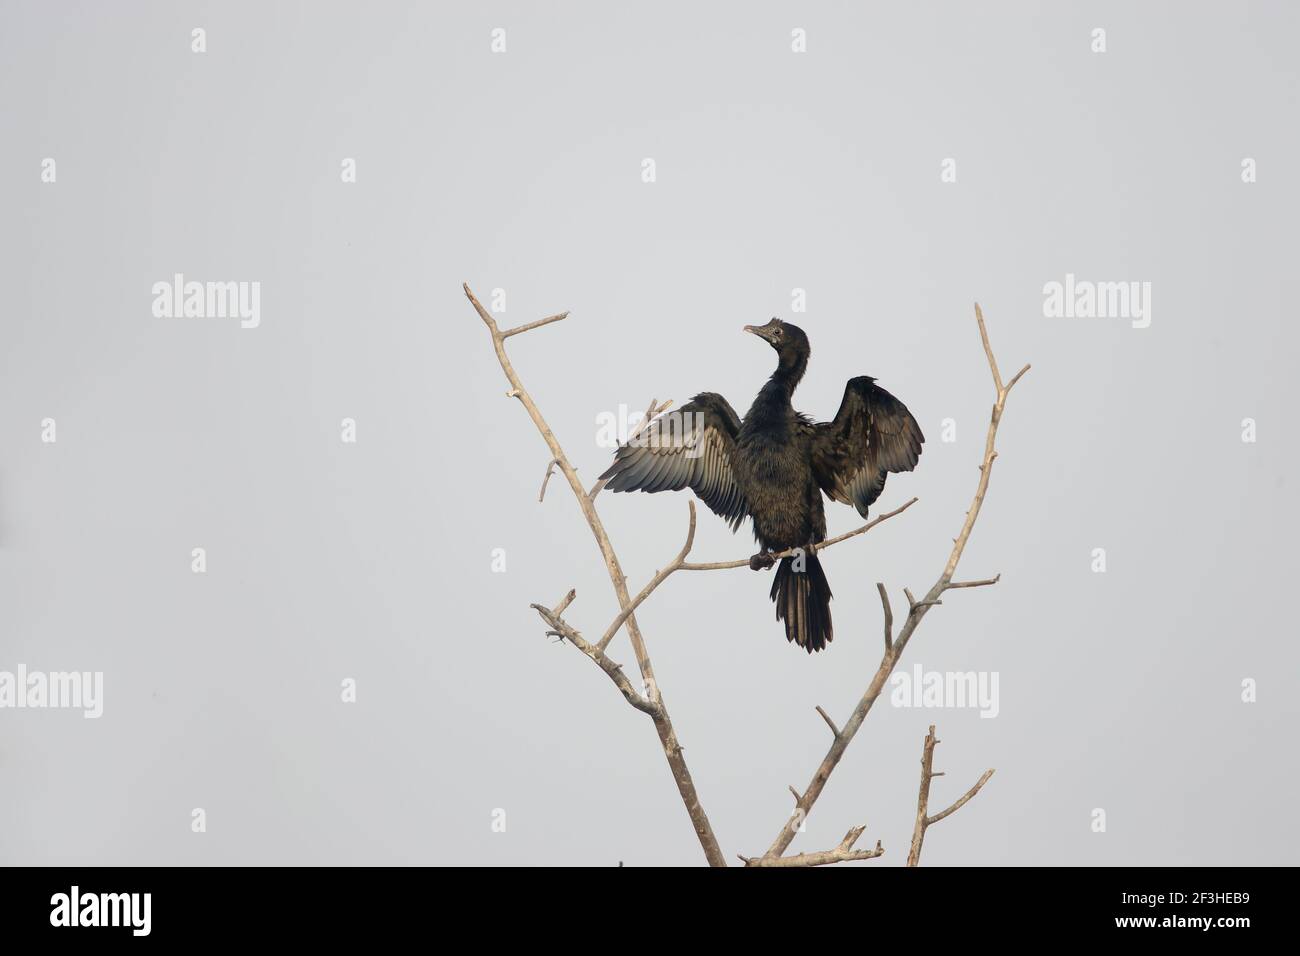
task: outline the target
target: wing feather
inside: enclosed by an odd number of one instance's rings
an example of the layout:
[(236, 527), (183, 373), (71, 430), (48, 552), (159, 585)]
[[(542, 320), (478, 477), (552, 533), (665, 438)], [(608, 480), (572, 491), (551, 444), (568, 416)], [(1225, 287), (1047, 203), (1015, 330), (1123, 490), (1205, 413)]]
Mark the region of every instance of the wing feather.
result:
[(748, 513), (748, 504), (737, 483), (732, 465), (735, 455), (735, 439), (740, 427), (739, 417), (722, 396), (712, 393), (702, 393), (683, 406), (658, 417), (632, 441), (617, 450), (613, 464), (600, 476), (609, 490), (617, 492), (638, 490), (652, 493), (690, 487), (705, 505), (728, 522), (734, 531)]
[(881, 495), (888, 474), (914, 470), (925, 440), (920, 427), (905, 405), (886, 390), (876, 385), (873, 378), (862, 376), (848, 381), (839, 411), (833, 421), (815, 424), (812, 452), (814, 474), (821, 488), (833, 500), (854, 506), (863, 517), (867, 517), (869, 506)]

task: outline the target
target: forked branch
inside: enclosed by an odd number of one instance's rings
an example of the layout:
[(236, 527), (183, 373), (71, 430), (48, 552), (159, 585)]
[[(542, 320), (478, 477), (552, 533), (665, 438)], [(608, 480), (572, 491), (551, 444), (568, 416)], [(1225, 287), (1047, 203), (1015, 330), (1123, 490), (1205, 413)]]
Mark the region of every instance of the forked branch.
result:
[(883, 848), (879, 840), (873, 850), (853, 850), (854, 845), (865, 830), (865, 826), (859, 826), (851, 829), (837, 847), (826, 851), (799, 854), (790, 856), (750, 858), (739, 856), (747, 867), (812, 867), (837, 863), (875, 859), (883, 854)]
[(613, 681), (629, 704), (635, 708), (656, 718), (661, 712), (657, 702), (639, 694), (623, 672), (621, 666), (608, 658), (601, 649), (584, 640), (578, 631), (561, 618), (562, 608), (551, 610), (541, 605), (530, 605), (548, 625), (548, 633), (566, 640), (595, 662)]
[[(626, 624), (644, 685), (655, 698), (651, 703), (634, 691), (617, 666), (608, 661), (601, 649), (593, 649), (555, 613), (535, 604), (553, 633), (559, 634), (590, 657), (613, 679), (629, 703), (651, 717), (682, 800), (708, 862), (715, 866), (726, 866), (726, 862), (698, 795), (661, 693), (658, 688), (649, 654), (634, 615), (628, 612)], [(511, 387), (506, 394), (520, 401), (549, 449), (553, 461), (566, 480), (596, 541), (621, 608), (629, 609), (630, 600), (623, 571), (592, 500), (580, 482), (576, 471), (565, 454), (556, 437), (511, 364), (505, 348), (506, 338), (563, 320), (566, 312), (503, 332), (465, 283), (464, 292), (488, 330), (499, 363)]]
[(931, 724), (923, 745), (922, 768), (917, 813), (907, 866), (914, 867), (918, 865), (926, 832), (929, 827), (957, 811), (974, 797), (993, 775), (995, 769), (990, 769), (983, 774), (974, 786), (948, 808), (932, 816), (928, 815), (928, 805), (931, 782), (934, 777), (944, 775), (933, 771), (933, 752), (938, 741), (935, 737), (935, 726)]

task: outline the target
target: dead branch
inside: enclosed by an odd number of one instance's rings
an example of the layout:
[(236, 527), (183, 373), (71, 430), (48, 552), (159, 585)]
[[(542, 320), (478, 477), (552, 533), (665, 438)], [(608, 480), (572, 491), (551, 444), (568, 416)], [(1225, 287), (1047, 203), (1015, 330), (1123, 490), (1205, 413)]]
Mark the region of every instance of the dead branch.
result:
[(556, 607), (551, 612), (558, 617), (563, 613), (576, 597), (576, 589), (571, 589)]
[[(700, 571), (707, 570), (721, 570), (749, 566), (749, 559), (703, 564), (690, 563), (685, 560), (692, 548), (696, 526), (696, 514), (694, 502), (689, 501), (689, 526), (685, 545), (669, 565), (657, 572), (647, 584), (629, 604), (625, 605), (609, 626), (597, 645), (604, 650), (630, 615), (670, 576), (678, 570)], [(913, 498), (896, 510), (879, 516), (861, 527), (823, 542), (816, 547), (818, 551), (868, 531), (880, 523), (901, 513), (919, 499)], [(794, 556), (799, 549), (790, 549), (773, 555), (774, 560)]]
[(543, 502), (548, 483), (553, 473), (556, 462), (553, 458), (548, 465), (545, 473), (543, 482), (540, 489), (538, 499), (539, 504)]
[(566, 312), (550, 316), (546, 318), (522, 325), (499, 333), (501, 338), (504, 339), (565, 319), (570, 313)]
[(963, 582), (951, 582), (947, 585), (947, 589), (970, 588), (994, 585), (1000, 581), (1000, 574), (999, 574), (991, 579)]
[(830, 728), (833, 735), (834, 736), (838, 737), (840, 732), (838, 727), (821, 706), (815, 708)]
[(682, 549), (673, 561), (662, 570), (657, 572), (651, 580), (623, 609), (610, 625), (598, 643), (599, 649), (604, 650), (622, 625), (641, 603), (648, 598), (662, 582), (675, 571), (680, 569), (693, 544), (696, 527), (696, 513), (694, 501), (688, 501), (689, 515), (688, 533)]
[(995, 440), (1006, 402), (1012, 388), (1031, 367), (1026, 364), (1007, 384), (1003, 383), (989, 340), (982, 311), (977, 303), (975, 309), (978, 328), (995, 386), (995, 395), (976, 492), (941, 575), (921, 601), (916, 601), (909, 590), (903, 589), (909, 601), (908, 615), (896, 638), (886, 648), (876, 672), (848, 720), (835, 738), (789, 818), (761, 859), (780, 858), (798, 833), (798, 824), (806, 818), (875, 702), (920, 622), (933, 607), (940, 606), (943, 593), (955, 586), (972, 586), (953, 583), (952, 579), (981, 509), (987, 491), (993, 463), (997, 456)]
[[(927, 826), (939, 821), (945, 818), (958, 810), (974, 797), (994, 773), (995, 769), (991, 768), (986, 771), (972, 788), (951, 806), (937, 814), (927, 818)], [(940, 776), (945, 774), (937, 773), (932, 776)]]
[(655, 701), (641, 696), (623, 673), (620, 665), (612, 661), (598, 648), (588, 642), (555, 612), (537, 604), (532, 604), (531, 607), (538, 612), (550, 629), (548, 633), (567, 640), (597, 664), (614, 682), (627, 701), (635, 708), (652, 716), (659, 716), (660, 709)]
[[(619, 667), (608, 660), (599, 648), (594, 648), (559, 617), (540, 605), (534, 605), (553, 632), (562, 636), (594, 661), (612, 678), (630, 704), (651, 717), (679, 792), (708, 862), (714, 866), (726, 866), (726, 862), (699, 798), (657, 683), (649, 654), (634, 616), (629, 613), (625, 622), (645, 687), (654, 689), (655, 701), (651, 704), (633, 690)], [(567, 312), (502, 332), (492, 316), (475, 297), (468, 285), (463, 284), (464, 292), (489, 331), (498, 361), (511, 387), (506, 395), (520, 401), (546, 444), (556, 465), (567, 481), (596, 540), (621, 608), (628, 608), (630, 601), (623, 572), (592, 500), (579, 481), (576, 471), (510, 362), (505, 347), (506, 338), (565, 319)]]
[[(826, 540), (813, 546), (810, 550), (819, 553), (834, 545), (869, 531), (884, 521), (896, 516), (911, 507), (918, 499), (914, 497), (896, 509), (880, 515), (858, 528)], [(749, 557), (736, 560), (706, 563), (683, 563), (678, 569), (692, 571), (725, 570), (749, 566)], [(771, 555), (774, 560), (796, 556), (802, 549), (793, 548)]]
[(933, 816), (928, 815), (928, 802), (932, 778), (945, 774), (932, 772), (934, 748), (939, 741), (935, 738), (935, 726), (931, 724), (923, 745), (922, 768), (917, 813), (907, 866), (914, 867), (918, 865), (924, 839), (928, 827), (954, 813), (974, 797), (994, 773), (994, 769), (987, 770), (972, 788), (957, 801), (945, 810)]
[(884, 851), (879, 840), (874, 850), (854, 850), (853, 846), (865, 830), (865, 826), (859, 826), (851, 829), (838, 846), (830, 850), (817, 852), (775, 857), (768, 856), (752, 858), (738, 856), (749, 867), (811, 867), (846, 862), (874, 859), (882, 855)]
[(884, 642), (886, 653), (891, 652), (893, 645), (893, 616), (891, 604), (884, 584), (877, 582), (877, 588), (882, 604), (884, 620)]

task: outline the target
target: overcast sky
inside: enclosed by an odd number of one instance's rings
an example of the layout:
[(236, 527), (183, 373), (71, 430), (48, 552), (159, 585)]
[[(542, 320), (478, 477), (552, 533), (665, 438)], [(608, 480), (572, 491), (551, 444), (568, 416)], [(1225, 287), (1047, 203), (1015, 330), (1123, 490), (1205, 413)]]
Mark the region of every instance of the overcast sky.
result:
[[(412, 863), (654, 865), (704, 862), (650, 725), (579, 652), (550, 640), (529, 605), (578, 591), (567, 620), (595, 638), (618, 610), (593, 539), (563, 481), (536, 500), (549, 453), (508, 388), (460, 282), (500, 305), (503, 326), (571, 309), (568, 320), (509, 341), (513, 362), (586, 482), (607, 466), (599, 416), (716, 390), (743, 412), (772, 367), (771, 352), (739, 328), (777, 315), (806, 329), (814, 354), (796, 406), (829, 419), (850, 376), (869, 374), (909, 405), (928, 437), (917, 471), (889, 479), (879, 509), (920, 497), (913, 509), (822, 558), (834, 595), (835, 643), (812, 658), (786, 643), (767, 596), (771, 576), (743, 570), (674, 576), (638, 615), (701, 798), (728, 858), (766, 849), (830, 742), (817, 705), (842, 724), (875, 670), (881, 647), (880, 580), (896, 602), (934, 583), (973, 495), (993, 391), (972, 313), (978, 299), (1004, 372), (1034, 363), (1008, 403), (990, 493), (958, 574), (1002, 583), (950, 594), (919, 628), (899, 670), (997, 677), (997, 713), (877, 704), (792, 849), (825, 849), (859, 823), (887, 867), (906, 860), (925, 728), (939, 726), (933, 804), (947, 805), (991, 766), (998, 772), (974, 801), (928, 834), (927, 864), (1209, 864), (1295, 862), (1297, 816), (1262, 811), (1296, 799), (1299, 650), (1292, 615), (1296, 385), (1297, 9), (1290, 3), (723, 4), (4, 3), (0, 9), (0, 276), (0, 672), (102, 674), (101, 716), (70, 708), (0, 708), (0, 861), (30, 864)], [(603, 495), (598, 503), (634, 591), (682, 545), (688, 495)], [(1134, 282), (1128, 315), (1053, 315), (1045, 287)], [(754, 542), (702, 509), (695, 559), (745, 558)], [(176, 277), (244, 292), (247, 310), (159, 302)], [(831, 534), (860, 524), (852, 509), (827, 503)], [(609, 653), (635, 672), (624, 635)]]

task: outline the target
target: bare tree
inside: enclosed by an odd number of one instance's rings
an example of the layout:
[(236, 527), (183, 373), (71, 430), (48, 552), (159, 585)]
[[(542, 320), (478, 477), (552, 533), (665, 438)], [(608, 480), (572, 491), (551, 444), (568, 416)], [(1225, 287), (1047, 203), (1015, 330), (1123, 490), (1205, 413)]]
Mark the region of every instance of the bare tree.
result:
[[(554, 606), (531, 604), (547, 626), (547, 633), (568, 642), (593, 661), (611, 680), (629, 705), (650, 717), (699, 842), (710, 866), (727, 866), (694, 784), (642, 635), (634, 611), (670, 576), (678, 571), (724, 570), (749, 566), (749, 558), (705, 563), (689, 562), (696, 526), (695, 502), (689, 502), (686, 541), (674, 559), (654, 575), (634, 597), (630, 595), (621, 566), (594, 504), (604, 484), (598, 482), (588, 491), (583, 488), (576, 471), (509, 360), (504, 343), (509, 337), (564, 320), (566, 312), (503, 331), (466, 284), (463, 290), (490, 333), (494, 351), (510, 386), (505, 395), (522, 403), (551, 454), (539, 495), (540, 502), (555, 468), (565, 478), (596, 541), (621, 609), (594, 644), (586, 639), (563, 617), (577, 595), (572, 589)], [(813, 866), (876, 858), (884, 852), (878, 841), (875, 850), (854, 850), (853, 846), (866, 828), (855, 825), (837, 847), (824, 851), (784, 856), (787, 849), (870, 710), (922, 619), (947, 591), (996, 584), (1000, 576), (985, 580), (953, 581), (956, 569), (984, 500), (996, 451), (994, 444), (1007, 396), (1030, 366), (1026, 366), (1004, 385), (988, 339), (981, 309), (976, 305), (976, 318), (996, 392), (976, 494), (940, 577), (919, 602), (904, 588), (909, 609), (896, 638), (893, 632), (893, 612), (883, 584), (877, 584), (884, 612), (884, 652), (879, 667), (842, 730), (820, 706), (817, 710), (832, 731), (832, 744), (803, 793), (792, 789), (796, 807), (767, 851), (759, 857), (741, 857), (746, 866)], [(992, 770), (956, 805), (933, 817), (926, 817), (934, 733), (927, 740), (918, 823), (912, 853), (918, 860), (925, 827), (958, 809), (983, 786)], [(639, 689), (606, 653), (609, 644), (626, 627), (642, 680)], [(893, 511), (879, 515), (861, 527), (818, 544), (817, 552), (865, 533), (911, 507), (915, 497)], [(672, 403), (651, 402), (642, 426)]]

